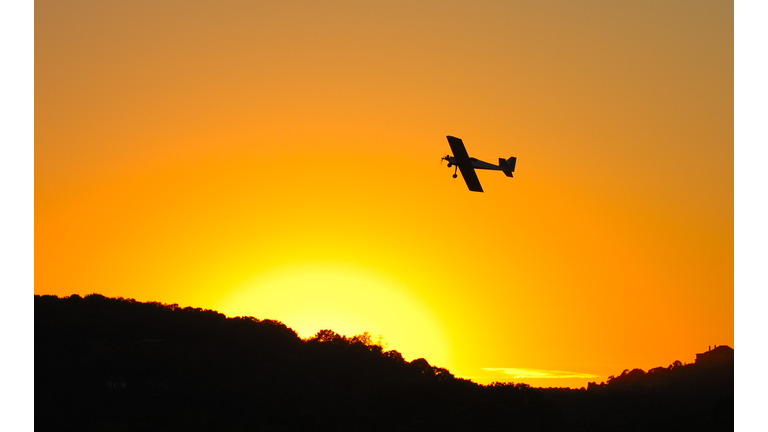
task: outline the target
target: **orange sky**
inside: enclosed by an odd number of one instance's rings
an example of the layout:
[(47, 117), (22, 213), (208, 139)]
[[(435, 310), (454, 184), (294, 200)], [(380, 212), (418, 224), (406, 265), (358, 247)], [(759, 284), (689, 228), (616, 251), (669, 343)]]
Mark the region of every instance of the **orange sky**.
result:
[[(582, 386), (629, 368), (666, 366), (675, 360), (690, 362), (710, 345), (734, 344), (734, 35), (732, 3), (691, 1), (409, 2), (342, 2), (138, 1), (35, 1), (35, 294), (100, 294), (215, 309), (227, 314), (279, 319), (305, 337), (325, 327), (349, 335), (368, 331), (381, 335), (408, 359), (420, 357), (478, 382), (513, 381), (542, 386)], [(478, 171), (485, 194), (471, 193), (438, 159), (449, 151), (445, 135), (462, 137), (471, 156), (490, 161), (516, 155), (518, 168), (512, 180), (497, 172)]]

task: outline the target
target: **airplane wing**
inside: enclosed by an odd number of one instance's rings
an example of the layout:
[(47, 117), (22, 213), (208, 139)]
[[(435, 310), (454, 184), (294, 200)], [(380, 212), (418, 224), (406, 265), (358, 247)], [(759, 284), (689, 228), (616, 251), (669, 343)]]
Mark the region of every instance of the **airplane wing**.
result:
[(470, 191), (483, 192), (483, 191), (478, 178), (470, 160), (467, 152), (461, 139), (451, 136), (447, 136), (456, 163)]

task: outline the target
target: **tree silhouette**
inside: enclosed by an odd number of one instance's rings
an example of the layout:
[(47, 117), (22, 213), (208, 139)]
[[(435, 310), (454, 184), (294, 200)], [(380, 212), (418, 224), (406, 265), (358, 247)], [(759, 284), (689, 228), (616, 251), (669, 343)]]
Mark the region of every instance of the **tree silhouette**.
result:
[(678, 360), (667, 368), (628, 369), (600, 384), (590, 383), (587, 390), (540, 389), (521, 383), (494, 383), (485, 387), (453, 375), (446, 369), (430, 365), (424, 357), (407, 362), (397, 350), (385, 350), (383, 339), (366, 332), (348, 338), (326, 328), (304, 341), (281, 321), (248, 317), (228, 318), (216, 311), (91, 294), (81, 297), (35, 296), (35, 428), (41, 430), (326, 430), (533, 430), (727, 430), (733, 428), (733, 364), (726, 362), (684, 365)]

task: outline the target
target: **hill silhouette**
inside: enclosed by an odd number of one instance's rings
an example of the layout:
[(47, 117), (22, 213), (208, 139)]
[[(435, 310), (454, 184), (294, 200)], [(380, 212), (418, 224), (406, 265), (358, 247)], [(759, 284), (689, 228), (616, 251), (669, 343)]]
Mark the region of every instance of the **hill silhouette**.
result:
[(40, 430), (116, 431), (161, 431), (364, 430), (558, 431), (733, 430), (733, 356), (721, 351), (687, 366), (677, 361), (666, 368), (628, 370), (602, 384), (591, 383), (587, 389), (542, 389), (519, 383), (495, 383), (485, 386), (453, 376), (447, 369), (431, 366), (425, 358), (407, 362), (397, 350), (387, 350), (367, 333), (346, 338), (326, 328), (305, 341), (279, 321), (249, 317), (228, 318), (215, 311), (90, 294), (84, 297), (35, 296), (35, 429)]

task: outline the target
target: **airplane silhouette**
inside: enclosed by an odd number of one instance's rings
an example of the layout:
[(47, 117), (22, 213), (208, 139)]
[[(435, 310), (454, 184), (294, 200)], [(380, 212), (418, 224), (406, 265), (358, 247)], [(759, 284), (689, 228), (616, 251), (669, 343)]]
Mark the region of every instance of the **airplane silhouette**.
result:
[(501, 171), (508, 177), (513, 177), (516, 163), (516, 157), (511, 157), (507, 159), (499, 158), (499, 164), (496, 165), (473, 158), (469, 157), (464, 145), (461, 139), (451, 136), (447, 136), (448, 141), (454, 156), (447, 155), (441, 159), (448, 161), (448, 167), (455, 166), (453, 178), (457, 178), (456, 169), (460, 170), (463, 177), (470, 191), (483, 192), (483, 190), (476, 173), (474, 169), (495, 170)]

